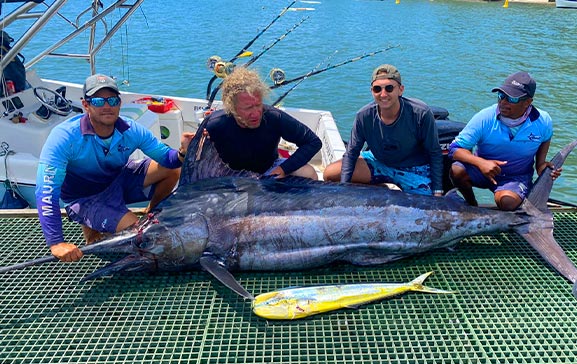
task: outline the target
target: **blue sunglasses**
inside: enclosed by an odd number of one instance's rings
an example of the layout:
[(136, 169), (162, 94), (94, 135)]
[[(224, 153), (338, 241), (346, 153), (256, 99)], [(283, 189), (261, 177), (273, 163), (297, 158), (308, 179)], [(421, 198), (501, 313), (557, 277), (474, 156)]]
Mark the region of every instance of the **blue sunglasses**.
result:
[(521, 97), (511, 97), (502, 92), (497, 92), (497, 96), (499, 101), (506, 99), (507, 101), (508, 102), (512, 104), (517, 104), (522, 101), (527, 99), (528, 97), (525, 96)]
[(85, 98), (85, 100), (95, 107), (103, 107), (106, 101), (112, 108), (118, 105), (119, 105), (121, 100), (119, 96), (115, 96), (106, 98), (98, 97), (89, 97)]

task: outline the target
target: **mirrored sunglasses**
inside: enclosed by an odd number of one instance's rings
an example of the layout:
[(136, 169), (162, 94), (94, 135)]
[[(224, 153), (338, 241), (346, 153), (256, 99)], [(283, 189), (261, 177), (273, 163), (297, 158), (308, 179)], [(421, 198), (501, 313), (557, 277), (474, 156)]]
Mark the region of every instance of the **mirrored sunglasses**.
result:
[(504, 100), (504, 99), (508, 101), (506, 102), (513, 104), (517, 104), (522, 101), (527, 99), (527, 97), (526, 96), (520, 97), (511, 97), (502, 92), (497, 92), (497, 96), (499, 101)]
[(119, 96), (114, 96), (112, 97), (105, 98), (99, 97), (87, 97), (86, 100), (88, 102), (93, 106), (96, 107), (103, 107), (106, 101), (112, 108), (118, 105), (119, 105), (121, 100)]

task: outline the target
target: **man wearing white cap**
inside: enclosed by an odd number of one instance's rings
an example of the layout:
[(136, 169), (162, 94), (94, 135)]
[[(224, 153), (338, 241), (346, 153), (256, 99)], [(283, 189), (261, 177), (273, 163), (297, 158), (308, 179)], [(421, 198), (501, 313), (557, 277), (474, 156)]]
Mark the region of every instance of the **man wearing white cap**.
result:
[(562, 168), (556, 169), (546, 159), (553, 133), (552, 120), (548, 113), (534, 106), (533, 99), (536, 89), (536, 81), (526, 72), (519, 72), (509, 75), (501, 86), (491, 90), (497, 93), (498, 102), (476, 114), (450, 145), (449, 156), (455, 161), (451, 168), (450, 177), (469, 205), (478, 206), (472, 187), (488, 189), (494, 193), (495, 202), (500, 209), (511, 211), (518, 208), (532, 186), (532, 180), (535, 168), (539, 176), (549, 165), (553, 170), (551, 174), (554, 180), (560, 175)]

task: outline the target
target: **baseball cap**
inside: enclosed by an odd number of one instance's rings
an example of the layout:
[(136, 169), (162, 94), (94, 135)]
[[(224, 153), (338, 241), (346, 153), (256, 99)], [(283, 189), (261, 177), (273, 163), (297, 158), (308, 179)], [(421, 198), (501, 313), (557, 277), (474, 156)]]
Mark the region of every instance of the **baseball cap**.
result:
[(86, 80), (84, 84), (83, 91), (85, 96), (92, 96), (98, 91), (104, 88), (108, 88), (112, 90), (117, 94), (120, 94), (116, 81), (109, 77), (101, 74), (94, 74), (96, 75), (89, 76)]
[(511, 97), (519, 97), (528, 96), (532, 98), (534, 96), (536, 88), (536, 83), (534, 79), (526, 72), (518, 72), (508, 76), (504, 83), (499, 87), (493, 88), (492, 92), (500, 91)]
[(8, 47), (10, 46), (10, 43), (14, 41), (14, 40), (9, 34), (4, 31), (0, 31), (0, 41), (3, 46)]
[(383, 64), (374, 69), (372, 75), (372, 79), (371, 83), (379, 79), (392, 79), (396, 81), (400, 84), (402, 84), (401, 80), (401, 76), (397, 68), (389, 64)]

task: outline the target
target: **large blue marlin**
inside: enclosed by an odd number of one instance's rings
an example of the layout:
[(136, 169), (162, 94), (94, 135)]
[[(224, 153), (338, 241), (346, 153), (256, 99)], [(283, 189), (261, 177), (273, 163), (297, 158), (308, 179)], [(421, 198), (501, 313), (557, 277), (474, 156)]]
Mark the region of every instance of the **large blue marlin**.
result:
[[(573, 284), (577, 281), (577, 269), (553, 237), (553, 217), (546, 206), (553, 182), (548, 168), (537, 180), (531, 192), (518, 211), (510, 212), (469, 206), (455, 198), (414, 195), (375, 186), (328, 183), (290, 177), (282, 179), (262, 178), (248, 172), (233, 171), (222, 162), (210, 140), (198, 132), (188, 150), (179, 185), (175, 192), (139, 221), (137, 225), (98, 242), (81, 248), (84, 254), (123, 253), (127, 256), (92, 273), (83, 279), (91, 279), (124, 271), (177, 271), (202, 268), (243, 297), (254, 298), (234, 278), (230, 271), (271, 271), (308, 269), (339, 261), (360, 265), (381, 264), (440, 248), (453, 246), (465, 237), (509, 231), (517, 231), (555, 269)], [(55, 260), (52, 256), (0, 268), (0, 273)], [(559, 168), (576, 144), (576, 140), (558, 153), (551, 162)]]

